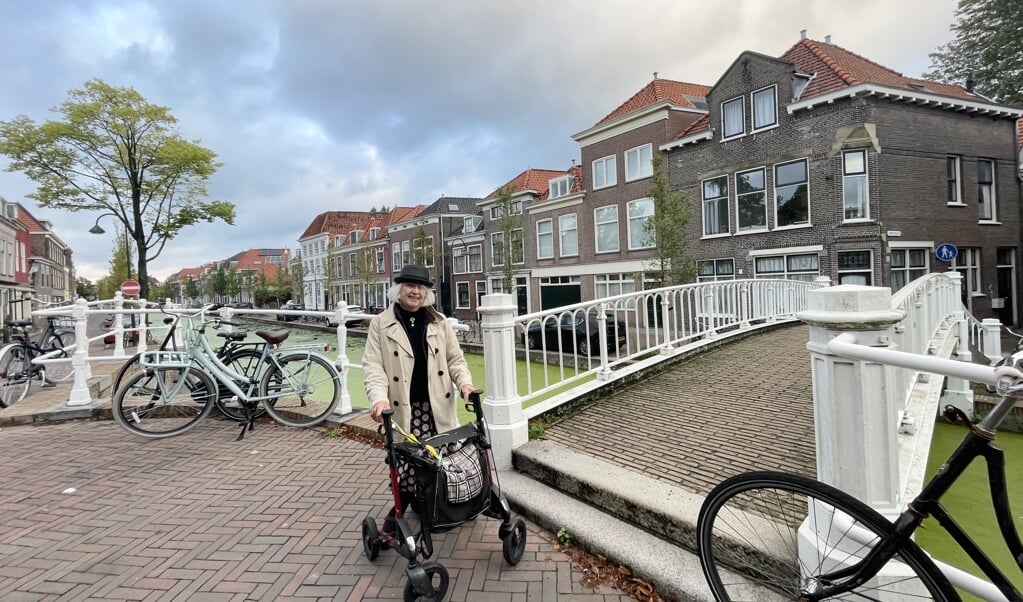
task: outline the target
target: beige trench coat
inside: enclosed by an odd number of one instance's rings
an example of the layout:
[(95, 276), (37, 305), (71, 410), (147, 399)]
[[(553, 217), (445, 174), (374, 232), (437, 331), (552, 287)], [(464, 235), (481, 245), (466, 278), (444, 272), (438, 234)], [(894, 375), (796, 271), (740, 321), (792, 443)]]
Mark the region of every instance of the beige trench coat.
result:
[[(397, 318), (393, 305), (370, 321), (363, 359), (364, 384), (370, 407), (377, 402), (387, 399), (394, 413), (393, 421), (408, 433), (411, 419), (409, 392), (414, 362), (413, 352), (408, 338)], [(434, 320), (427, 325), (428, 388), (432, 413), (438, 434), (458, 427), (457, 408), (460, 397), (452, 388), (452, 382), (460, 389), (467, 384), (472, 384), (472, 378), (454, 332), (444, 316), (432, 308), (427, 308)]]

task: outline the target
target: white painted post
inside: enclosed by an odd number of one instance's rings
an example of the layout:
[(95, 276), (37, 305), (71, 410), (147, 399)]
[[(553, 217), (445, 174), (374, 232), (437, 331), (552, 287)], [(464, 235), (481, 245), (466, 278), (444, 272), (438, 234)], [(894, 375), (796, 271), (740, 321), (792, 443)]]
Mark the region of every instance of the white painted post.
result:
[(72, 308), (72, 315), (74, 319), (75, 338), (76, 344), (71, 361), (74, 371), (72, 388), (69, 397), (68, 406), (86, 405), (92, 402), (88, 384), (91, 373), (87, 359), (89, 346), (87, 331), (88, 305), (84, 298), (78, 298)]
[(984, 354), (992, 364), (997, 362), (1002, 359), (1001, 338), (1001, 322), (997, 319), (991, 318), (983, 319), (981, 324), (982, 332), (982, 350)]
[(892, 308), (890, 288), (852, 285), (840, 285), (809, 291), (807, 311), (797, 313), (797, 317), (810, 325), (810, 340), (807, 347), (810, 352), (813, 385), (818, 478), (851, 494), (890, 517), (898, 515), (900, 485), (897, 442), (898, 414), (901, 405), (897, 392), (890, 389), (889, 368), (882, 364), (843, 358), (829, 353), (826, 346), (831, 339), (844, 332), (854, 332), (858, 343), (872, 346), (889, 347), (892, 326), (904, 318), (904, 312)]
[(339, 373), (339, 384), (341, 388), (341, 399), (333, 414), (338, 415), (345, 415), (352, 412), (351, 397), (348, 388), (348, 378), (350, 362), (346, 352), (347, 330), (347, 303), (339, 302), (335, 310), (335, 318), (337, 322), (338, 352), (335, 365)]
[[(121, 357), (125, 356), (124, 337), (124, 328), (126, 319), (126, 314), (115, 314), (113, 322), (115, 335), (113, 356), (117, 357)], [(119, 291), (115, 291), (113, 301), (115, 310), (122, 310), (124, 306), (123, 294)]]
[(490, 431), (495, 462), (497, 469), (509, 469), (512, 465), (512, 449), (528, 442), (528, 423), (522, 410), (521, 399), (517, 394), (515, 336), (515, 318), (517, 307), (513, 296), (508, 294), (489, 294), (482, 297), (482, 306), (479, 310), (482, 318), (481, 323), (483, 339), (485, 376), (488, 389), (485, 393), (483, 407)]

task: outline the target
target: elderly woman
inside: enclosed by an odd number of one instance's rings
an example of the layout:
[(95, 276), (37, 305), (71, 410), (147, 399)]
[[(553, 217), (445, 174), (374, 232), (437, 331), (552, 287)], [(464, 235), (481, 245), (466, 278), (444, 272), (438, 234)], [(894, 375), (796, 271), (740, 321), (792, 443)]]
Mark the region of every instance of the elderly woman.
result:
[[(458, 427), (457, 398), (452, 389), (453, 382), (464, 399), (475, 389), (464, 357), (453, 330), (443, 315), (433, 308), (435, 297), (428, 271), (420, 266), (406, 265), (394, 280), (395, 284), (388, 292), (392, 305), (370, 322), (363, 359), (364, 382), (373, 420), (381, 423), (383, 411), (389, 408), (394, 411), (393, 420), (397, 426), (421, 439)], [(404, 509), (411, 502), (414, 489), (413, 468), (401, 464), (398, 468), (401, 500)], [(384, 533), (393, 532), (396, 509), (392, 509), (383, 526)]]

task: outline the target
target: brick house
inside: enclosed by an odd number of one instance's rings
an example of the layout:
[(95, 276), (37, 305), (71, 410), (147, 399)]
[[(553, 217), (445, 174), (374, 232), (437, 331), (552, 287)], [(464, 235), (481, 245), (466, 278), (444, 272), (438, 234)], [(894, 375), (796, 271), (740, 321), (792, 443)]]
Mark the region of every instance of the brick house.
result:
[(59, 303), (70, 302), (75, 298), (73, 265), (71, 259), (72, 251), (54, 231), (50, 221), (35, 218), (25, 207), (17, 203), (16, 218), (27, 230), (29, 237), (29, 247), (27, 260), (28, 272), (28, 284), (32, 288), (34, 298), (43, 303)]
[(17, 319), (24, 318), (32, 311), (28, 303), (10, 303), (24, 298), (35, 291), (29, 286), (28, 255), (31, 243), (28, 228), (18, 220), (19, 205), (0, 197), (0, 304), (3, 308), (4, 320), (12, 318)]
[[(702, 280), (756, 277), (811, 279), (824, 274), (834, 282), (887, 286), (896, 291), (912, 279), (932, 271), (956, 269), (965, 275), (964, 301), (975, 315), (1017, 323), (1021, 189), (1016, 173), (1019, 110), (997, 105), (963, 87), (909, 78), (833, 44), (803, 38), (778, 59), (748, 51), (741, 54), (706, 95), (708, 113), (662, 146), (673, 188), (687, 192), (695, 204), (689, 235)], [(949, 261), (939, 260), (934, 253), (943, 242), (956, 245), (959, 256)]]

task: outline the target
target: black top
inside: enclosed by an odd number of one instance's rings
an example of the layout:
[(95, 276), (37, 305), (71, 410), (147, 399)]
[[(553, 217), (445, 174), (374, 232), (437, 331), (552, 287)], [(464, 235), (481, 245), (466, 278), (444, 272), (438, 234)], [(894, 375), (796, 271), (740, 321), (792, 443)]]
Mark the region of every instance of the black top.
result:
[(399, 322), (403, 327), (410, 342), (414, 357), (413, 371), (410, 384), (409, 397), (411, 403), (429, 403), (427, 372), (427, 350), (426, 341), (427, 323), (433, 320), (428, 311), (422, 308), (414, 312), (409, 312), (403, 309), (399, 304), (394, 304), (395, 314)]

